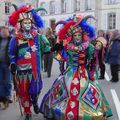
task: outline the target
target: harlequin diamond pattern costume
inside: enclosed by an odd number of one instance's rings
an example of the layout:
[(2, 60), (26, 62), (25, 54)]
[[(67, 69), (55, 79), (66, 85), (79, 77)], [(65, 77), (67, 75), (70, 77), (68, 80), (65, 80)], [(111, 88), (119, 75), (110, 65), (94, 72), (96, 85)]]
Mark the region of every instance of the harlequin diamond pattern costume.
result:
[(45, 36), (38, 34), (34, 29), (34, 27), (39, 27), (39, 28), (43, 27), (43, 22), (41, 18), (37, 13), (37, 10), (34, 9), (30, 6), (23, 6), (19, 8), (16, 7), (16, 11), (12, 13), (12, 14), (9, 19), (9, 23), (14, 26), (16, 26), (19, 21), (20, 25), (20, 29), (18, 31), (18, 32), (14, 38), (13, 37), (10, 43), (9, 50), (11, 66), (11, 70), (12, 74), (17, 74), (17, 78), (19, 95), (21, 102), (22, 106), (24, 109), (24, 114), (26, 115), (26, 119), (29, 119), (29, 114), (30, 116), (31, 112), (30, 108), (32, 104), (34, 107), (35, 112), (38, 113), (39, 107), (38, 109), (37, 102), (39, 93), (41, 92), (42, 86), (41, 73), (40, 75), (41, 69), (41, 57), (44, 52), (48, 52), (50, 50), (49, 45), (49, 43)]
[[(94, 55), (94, 47), (93, 45), (91, 49), (90, 40), (91, 39), (95, 37), (95, 31), (93, 27), (89, 25), (86, 21), (90, 16), (82, 17), (84, 16), (76, 16), (71, 19), (67, 21), (61, 21), (56, 24), (63, 24), (63, 26), (58, 34), (58, 38), (63, 41), (63, 46), (62, 50), (58, 52), (58, 56), (55, 58), (60, 60), (67, 61), (68, 65), (68, 67), (64, 73), (64, 75), (57, 78), (48, 92), (44, 97), (43, 100), (41, 107), (41, 111), (44, 115), (46, 118), (58, 120), (103, 120), (107, 117), (111, 116), (112, 114), (111, 110), (107, 101), (103, 94), (97, 81), (95, 75), (95, 69), (91, 69), (93, 74), (90, 78), (91, 70), (87, 69), (87, 62), (92, 58), (88, 56)], [(94, 68), (94, 64), (93, 67), (91, 68)]]

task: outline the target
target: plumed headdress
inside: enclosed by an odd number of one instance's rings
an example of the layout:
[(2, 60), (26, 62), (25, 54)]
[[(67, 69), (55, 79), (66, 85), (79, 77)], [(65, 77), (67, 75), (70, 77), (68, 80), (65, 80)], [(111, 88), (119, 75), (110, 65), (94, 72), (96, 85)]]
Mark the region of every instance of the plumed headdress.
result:
[(42, 8), (32, 9), (34, 8), (30, 5), (24, 5), (19, 8), (14, 4), (12, 4), (15, 9), (15, 10), (9, 17), (9, 21), (8, 21), (10, 25), (14, 26), (15, 27), (16, 26), (18, 22), (20, 22), (25, 19), (30, 19), (35, 25), (36, 26), (40, 28), (42, 28), (44, 26), (42, 18), (40, 17), (41, 16), (36, 13), (41, 10), (46, 12), (47, 11), (43, 8)]
[(83, 38), (86, 39), (88, 39), (88, 37), (90, 38), (94, 38), (96, 34), (95, 29), (89, 24), (87, 22), (88, 19), (91, 18), (96, 19), (92, 16), (90, 15), (85, 17), (81, 16), (76, 16), (71, 19), (72, 20), (66, 21), (61, 21), (57, 22), (55, 26), (60, 25), (58, 24), (63, 24), (63, 28), (60, 30), (58, 34), (59, 38), (59, 39), (63, 40), (68, 38), (66, 37), (69, 37), (73, 35), (73, 34), (77, 32), (81, 32), (83, 34)]

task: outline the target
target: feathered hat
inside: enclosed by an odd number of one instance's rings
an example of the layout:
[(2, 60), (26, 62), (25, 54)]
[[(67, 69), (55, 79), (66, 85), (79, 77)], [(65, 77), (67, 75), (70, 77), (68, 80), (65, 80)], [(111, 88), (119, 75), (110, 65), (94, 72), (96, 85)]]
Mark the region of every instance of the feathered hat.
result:
[(41, 16), (36, 13), (41, 10), (47, 12), (44, 8), (39, 8), (35, 9), (30, 5), (24, 5), (19, 8), (16, 6), (18, 5), (12, 4), (15, 9), (15, 10), (9, 17), (9, 21), (8, 21), (10, 25), (14, 26), (14, 28), (17, 24), (19, 22), (23, 21), (25, 19), (30, 19), (35, 25), (36, 26), (40, 28), (42, 28), (44, 26), (42, 18), (40, 17)]
[(96, 34), (95, 29), (89, 24), (87, 22), (88, 19), (91, 18), (96, 19), (92, 16), (90, 15), (85, 17), (81, 16), (74, 16), (71, 20), (67, 21), (60, 21), (56, 23), (55, 27), (60, 24), (63, 24), (63, 28), (60, 30), (58, 34), (59, 38), (59, 39), (64, 40), (68, 38), (66, 37), (69, 37), (73, 35), (73, 34), (77, 32), (81, 32), (83, 34), (83, 38), (84, 40), (90, 38), (94, 38)]

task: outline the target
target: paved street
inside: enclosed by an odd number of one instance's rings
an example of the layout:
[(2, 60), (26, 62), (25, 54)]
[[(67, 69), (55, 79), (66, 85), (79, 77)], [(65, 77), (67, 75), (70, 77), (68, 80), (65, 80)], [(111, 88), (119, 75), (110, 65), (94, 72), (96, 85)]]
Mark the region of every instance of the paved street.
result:
[[(113, 112), (113, 117), (112, 117), (107, 120), (120, 120), (120, 94), (119, 92), (120, 82), (116, 83), (113, 83), (109, 82), (110, 76), (109, 68), (107, 65), (107, 68), (106, 73), (107, 71), (106, 78), (108, 80), (99, 80), (99, 81), (101, 85), (102, 90), (104, 91), (105, 95), (109, 101), (111, 107)], [(0, 110), (0, 120), (24, 120), (22, 119), (24, 118), (20, 117), (20, 113), (18, 105), (18, 103), (13, 103), (13, 105), (12, 103), (8, 109), (3, 111), (4, 110)], [(53, 81), (57, 76), (59, 74), (58, 63), (56, 62), (55, 61), (52, 69), (52, 77), (48, 79), (45, 72), (44, 74), (43, 72), (43, 79), (44, 87), (41, 94), (40, 93), (39, 102), (40, 103), (42, 98), (46, 92), (50, 87), (52, 85)], [(44, 119), (41, 114), (37, 115), (33, 115), (33, 120), (44, 120)]]

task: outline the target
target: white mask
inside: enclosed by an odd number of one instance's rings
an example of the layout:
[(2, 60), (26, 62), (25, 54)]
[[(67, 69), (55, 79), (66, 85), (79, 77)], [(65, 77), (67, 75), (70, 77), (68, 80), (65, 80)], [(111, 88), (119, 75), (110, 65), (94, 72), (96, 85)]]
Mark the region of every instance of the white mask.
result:
[(25, 31), (29, 31), (31, 29), (32, 25), (32, 23), (30, 19), (24, 19), (22, 22), (22, 27)]
[(73, 35), (73, 40), (76, 45), (81, 43), (82, 41), (82, 37), (81, 33), (78, 32)]

